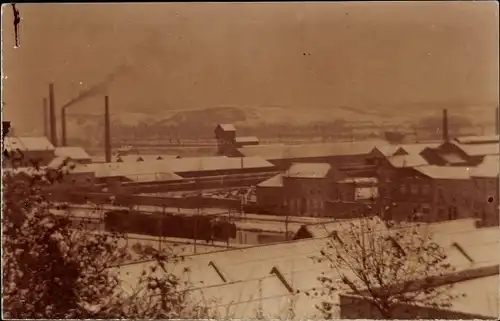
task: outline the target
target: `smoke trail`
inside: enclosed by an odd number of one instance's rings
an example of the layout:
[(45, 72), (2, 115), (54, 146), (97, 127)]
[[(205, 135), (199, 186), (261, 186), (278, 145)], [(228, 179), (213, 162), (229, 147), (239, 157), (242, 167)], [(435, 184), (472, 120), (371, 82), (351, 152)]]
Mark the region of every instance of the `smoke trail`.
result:
[(132, 71), (132, 69), (136, 68), (138, 63), (143, 63), (146, 61), (161, 61), (163, 57), (168, 56), (168, 55), (158, 43), (158, 39), (161, 39), (161, 35), (158, 31), (151, 29), (141, 42), (135, 45), (132, 50), (133, 54), (131, 58), (128, 59), (107, 76), (100, 82), (90, 88), (83, 91), (79, 95), (61, 107), (65, 109), (83, 100), (94, 96), (104, 94), (108, 87), (116, 78)]
[(89, 88), (80, 93), (78, 96), (71, 100), (61, 108), (66, 109), (71, 106), (83, 100), (93, 96), (105, 93), (109, 85), (118, 77), (126, 73), (130, 70), (130, 67), (124, 64), (122, 64), (100, 82)]

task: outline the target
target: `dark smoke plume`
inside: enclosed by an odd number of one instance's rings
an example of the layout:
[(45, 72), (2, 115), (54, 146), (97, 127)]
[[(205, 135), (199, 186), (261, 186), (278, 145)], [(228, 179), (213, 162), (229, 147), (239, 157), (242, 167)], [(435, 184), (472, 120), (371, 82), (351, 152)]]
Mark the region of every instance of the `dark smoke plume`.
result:
[(124, 64), (122, 64), (100, 82), (82, 92), (76, 97), (61, 107), (65, 109), (83, 100), (97, 95), (104, 94), (108, 88), (108, 87), (115, 79), (129, 71), (130, 67)]
[(169, 54), (164, 51), (163, 47), (159, 46), (158, 41), (162, 35), (153, 29), (151, 29), (141, 42), (134, 46), (132, 50), (133, 53), (132, 58), (122, 64), (100, 82), (93, 86), (83, 91), (79, 95), (61, 107), (62, 109), (66, 109), (81, 101), (94, 96), (106, 94), (109, 85), (117, 78), (127, 73), (131, 72), (140, 64), (142, 64), (146, 61), (160, 61)]

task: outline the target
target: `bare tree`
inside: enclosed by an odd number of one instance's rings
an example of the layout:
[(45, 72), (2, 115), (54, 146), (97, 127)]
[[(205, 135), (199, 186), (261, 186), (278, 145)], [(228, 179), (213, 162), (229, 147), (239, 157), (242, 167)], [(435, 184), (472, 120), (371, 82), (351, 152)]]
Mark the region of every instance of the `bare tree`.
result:
[(442, 247), (432, 241), (430, 233), (420, 225), (416, 224), (404, 226), (392, 224), (390, 226), (382, 223), (374, 217), (368, 217), (355, 221), (346, 222), (340, 233), (332, 233), (323, 249), (313, 259), (320, 263), (325, 263), (333, 270), (331, 274), (322, 274), (318, 279), (324, 287), (322, 291), (316, 290), (308, 294), (319, 297), (322, 303), (316, 306), (327, 318), (332, 318), (333, 295), (338, 295), (339, 290), (350, 292), (360, 298), (378, 311), (380, 316), (387, 319), (396, 318), (394, 314), (395, 308), (399, 306), (429, 306), (437, 308), (443, 308), (450, 307), (452, 300), (458, 295), (451, 295), (449, 289), (453, 285), (435, 286), (440, 278), (456, 270), (447, 261), (447, 257)]
[(3, 313), (6, 318), (80, 318), (85, 319), (100, 318), (104, 319), (127, 318), (165, 319), (170, 318), (194, 318), (207, 317), (204, 309), (190, 301), (186, 289), (188, 284), (167, 270), (167, 263), (174, 264), (184, 257), (179, 257), (172, 253), (150, 253), (150, 257), (155, 259), (149, 270), (144, 270), (137, 281), (138, 285), (128, 292), (124, 289), (118, 270), (112, 268), (127, 259), (130, 250), (124, 245), (122, 234), (92, 233), (75, 227), (68, 215), (58, 216), (50, 210), (55, 206), (44, 197), (46, 188), (52, 186), (65, 175), (34, 168), (11, 172), (4, 172), (3, 181), (3, 237), (2, 241)]

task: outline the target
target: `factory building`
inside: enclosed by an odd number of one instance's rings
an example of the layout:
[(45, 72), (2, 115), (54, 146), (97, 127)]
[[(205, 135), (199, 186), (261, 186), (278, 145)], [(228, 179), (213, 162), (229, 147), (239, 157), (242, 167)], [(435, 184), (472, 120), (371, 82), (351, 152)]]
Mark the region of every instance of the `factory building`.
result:
[(283, 179), (283, 175), (284, 174), (280, 173), (262, 182), (256, 186), (256, 197), (258, 206), (265, 212), (278, 214), (279, 213), (286, 213), (284, 206)]
[(231, 150), (226, 149), (226, 156), (231, 157), (252, 157), (259, 156), (264, 158), (275, 165), (278, 170), (286, 171), (293, 163), (329, 163), (337, 166), (366, 165), (368, 155), (373, 148), (377, 146), (384, 146), (390, 144), (382, 140), (374, 140), (372, 141), (346, 142), (327, 143), (292, 145), (284, 145), (280, 144), (270, 145), (246, 146), (241, 148), (234, 148)]
[(473, 207), (476, 217), (480, 217), (482, 226), (498, 226), (500, 216), (499, 205), (500, 191), (499, 180), (500, 156), (486, 156), (482, 164), (472, 170), (471, 175), (472, 183), (474, 191), (473, 194)]
[(81, 147), (67, 146), (63, 146), (65, 147), (56, 147), (54, 153), (55, 153), (55, 157), (61, 157), (59, 158), (69, 159), (78, 164), (88, 164), (92, 163), (92, 159), (90, 155)]
[(252, 146), (259, 145), (259, 139), (253, 136), (245, 137), (237, 137), (236, 128), (231, 124), (218, 124), (215, 130), (215, 134), (217, 142), (217, 151), (218, 155), (232, 155), (234, 150), (248, 146)]
[(283, 177), (283, 184), (284, 204), (288, 213), (296, 213), (302, 216), (324, 216), (324, 202), (329, 198), (331, 182), (343, 177), (344, 175), (326, 163), (298, 163), (292, 165)]
[[(184, 190), (206, 188), (213, 188), (231, 183), (236, 183), (233, 179), (238, 178), (241, 183), (248, 182), (254, 184), (268, 178), (277, 173), (273, 165), (261, 158), (230, 158), (222, 156), (218, 157), (178, 158), (145, 161), (108, 163), (78, 164), (72, 171), (95, 173), (97, 183), (107, 184), (115, 189), (122, 188), (132, 189), (136, 192), (146, 193), (161, 192), (172, 192), (176, 190)], [(200, 179), (204, 181), (197, 183)], [(206, 180), (211, 177), (210, 181)]]
[(41, 166), (47, 166), (55, 157), (55, 146), (45, 137), (21, 137), (8, 135), (4, 140), (4, 161), (2, 165), (4, 167), (22, 167), (31, 166), (34, 164)]
[(374, 177), (365, 177), (359, 176), (360, 172), (346, 170), (327, 163), (294, 163), (285, 173), (277, 175), (257, 185), (256, 190), (257, 204), (267, 211), (280, 215), (290, 215), (320, 217), (337, 215), (339, 211), (332, 211), (332, 204), (326, 205), (330, 201), (340, 202), (345, 208), (349, 208), (349, 203), (358, 202), (362, 203), (373, 202), (378, 198), (378, 180)]
[(421, 154), (431, 165), (446, 166), (476, 166), (482, 162), (484, 156), (491, 155), (496, 155), (500, 154), (500, 147), (499, 143), (471, 144), (461, 144), (454, 142), (446, 142), (435, 148), (429, 147), (423, 150)]
[(401, 168), (393, 172), (391, 176), (386, 176), (384, 184), (381, 188), (383, 196), (382, 200), (389, 203), (385, 205), (394, 205), (385, 214), (387, 219), (400, 220), (411, 220), (434, 221), (453, 220), (461, 218), (474, 217), (471, 178), (470, 173), (471, 169), (466, 167), (444, 167), (432, 165)]
[[(448, 147), (458, 155), (463, 155), (462, 162), (455, 162), (452, 166), (449, 162), (447, 166), (439, 165), (431, 165), (423, 156), (416, 153), (401, 155), (384, 156), (380, 150), (372, 151), (372, 162), (377, 164), (377, 177), (379, 181), (379, 192), (382, 205), (392, 207), (386, 214), (389, 218), (400, 220), (407, 219), (420, 219), (429, 221), (452, 220), (463, 217), (475, 217), (481, 219), (485, 225), (493, 225), (498, 224), (498, 197), (498, 181), (499, 155), (480, 155), (473, 161), (459, 146), (452, 143), (446, 143), (438, 146), (442, 152)], [(450, 156), (451, 154), (442, 153), (441, 156)], [(482, 144), (484, 148), (489, 144)]]

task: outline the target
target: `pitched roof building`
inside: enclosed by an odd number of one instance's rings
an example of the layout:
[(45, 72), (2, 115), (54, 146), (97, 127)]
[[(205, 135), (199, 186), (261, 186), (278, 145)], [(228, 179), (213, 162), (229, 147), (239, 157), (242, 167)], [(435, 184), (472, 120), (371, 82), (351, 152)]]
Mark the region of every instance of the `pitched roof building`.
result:
[[(306, 239), (274, 244), (249, 247), (189, 256), (179, 263), (173, 263), (166, 268), (183, 279), (189, 279), (192, 283), (187, 287), (192, 299), (206, 303), (210, 310), (222, 313), (221, 317), (240, 318), (254, 318), (259, 309), (266, 318), (310, 319), (323, 317), (315, 307), (322, 299), (306, 295), (310, 290), (323, 288), (317, 278), (322, 275), (330, 276), (335, 282), (339, 281), (339, 274), (325, 262), (315, 262), (312, 257), (317, 256), (327, 245), (328, 237)], [(448, 256), (447, 261), (457, 268), (457, 273), (483, 268), (489, 268), (500, 263), (498, 252), (498, 228), (484, 229), (464, 229), (458, 233), (448, 226), (435, 227), (435, 241), (444, 248)], [(136, 264), (126, 265), (115, 268), (126, 289), (136, 289), (138, 279), (143, 270), (153, 265), (152, 261)], [(340, 295), (350, 290), (339, 283), (338, 292), (332, 293), (330, 300), (333, 304), (332, 312), (334, 318), (340, 318), (342, 308)], [(497, 302), (499, 293), (487, 291), (490, 296), (490, 302)], [(466, 304), (476, 302), (473, 295), (457, 303)], [(490, 315), (488, 310), (479, 310), (470, 314)], [(349, 240), (342, 232), (343, 225), (337, 234), (342, 240)], [(353, 272), (345, 269), (345, 276), (355, 278)], [(478, 305), (479, 309), (488, 309), (488, 304)], [(388, 233), (383, 230), (376, 233)], [(294, 314), (288, 314), (292, 309)], [(452, 311), (445, 311), (451, 315)], [(360, 318), (370, 316), (366, 314)], [(457, 250), (457, 244), (461, 250)]]

